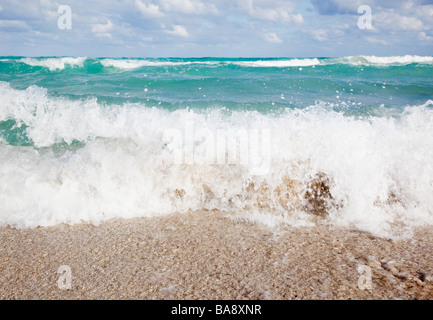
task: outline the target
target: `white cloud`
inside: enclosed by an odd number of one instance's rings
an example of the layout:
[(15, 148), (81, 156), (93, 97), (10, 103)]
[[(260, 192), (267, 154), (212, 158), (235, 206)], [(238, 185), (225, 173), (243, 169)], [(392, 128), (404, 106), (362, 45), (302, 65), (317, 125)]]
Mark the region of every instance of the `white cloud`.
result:
[(0, 20), (0, 28), (8, 28), (20, 30), (30, 29), (29, 25), (24, 21), (18, 20)]
[(290, 16), (291, 21), (292, 21), (297, 24), (301, 24), (305, 22), (303, 18), (302, 14), (297, 13), (299, 14), (294, 14)]
[[(261, 3), (260, 5), (255, 5), (253, 0), (247, 0), (249, 1), (242, 0), (240, 5), (242, 9), (246, 11), (252, 17), (259, 20), (265, 20), (287, 24), (291, 23), (300, 24), (304, 22), (303, 16), (300, 13), (294, 14), (293, 11), (296, 6), (294, 2), (290, 1), (286, 1), (282, 3), (278, 4), (274, 4), (274, 2), (269, 1)], [(270, 8), (265, 6), (269, 6), (269, 2), (272, 6)]]
[(422, 41), (433, 41), (433, 36), (430, 36), (428, 35), (424, 32), (420, 32), (418, 36), (418, 39)]
[[(372, 54), (405, 54), (407, 50), (422, 55), (429, 54), (433, 45), (433, 0), (310, 0), (305, 2), (290, 0), (147, 0), (107, 1), (97, 0), (89, 2), (70, 1), (73, 14), (73, 30), (59, 33), (57, 26), (59, 0), (0, 0), (0, 53), (16, 52), (33, 38), (40, 53), (53, 54), (49, 46), (67, 48), (73, 44), (73, 53), (92, 54), (105, 54), (109, 44), (110, 54), (123, 54), (127, 44), (133, 47), (144, 45), (148, 48), (147, 55), (180, 55), (184, 54), (217, 55), (282, 55), (286, 53), (296, 55), (324, 55), (336, 53), (355, 55), (364, 50), (370, 50)], [(357, 9), (360, 4), (370, 5), (373, 16), (373, 29), (360, 31), (357, 27), (358, 14)], [(181, 51), (177, 39), (189, 41)], [(257, 46), (257, 35), (262, 43), (269, 45)], [(98, 46), (91, 46), (92, 41), (98, 41)], [(288, 38), (293, 46), (285, 46)], [(140, 55), (144, 52), (136, 50), (135, 54)]]
[(324, 41), (328, 41), (328, 31), (324, 29), (318, 29), (314, 30), (311, 30), (310, 33), (314, 39), (315, 39), (322, 42)]
[(414, 13), (415, 17), (416, 16), (423, 21), (423, 22), (429, 29), (433, 29), (433, 5), (426, 5), (419, 7), (415, 8)]
[(219, 13), (214, 4), (206, 4), (196, 0), (160, 0), (161, 6), (167, 12), (179, 12), (189, 14)]
[(109, 20), (108, 19), (106, 24), (95, 24), (91, 25), (91, 30), (97, 37), (102, 38), (100, 37), (112, 38), (112, 34), (108, 32), (113, 28), (113, 25), (111, 21)]
[(306, 32), (310, 34), (315, 40), (322, 42), (333, 40), (336, 41), (341, 41), (343, 38), (345, 34), (345, 30), (349, 29), (347, 24), (342, 24), (344, 25), (336, 25), (328, 29), (323, 28), (307, 30)]
[(159, 9), (159, 6), (152, 3), (147, 4), (142, 2), (141, 0), (136, 0), (135, 3), (136, 6), (139, 10), (143, 16), (148, 17), (160, 17), (164, 15)]
[(377, 7), (374, 0), (349, 0), (351, 1), (345, 0), (311, 0), (311, 3), (318, 9), (319, 13), (327, 15), (340, 14), (347, 14), (345, 13), (357, 14), (358, 8), (362, 5), (367, 5), (371, 7)]
[(388, 43), (386, 40), (374, 38), (375, 37), (364, 37), (365, 40), (370, 43), (375, 44), (385, 45), (389, 45), (389, 41)]
[(274, 33), (268, 33), (264, 35), (265, 42), (266, 41), (272, 43), (282, 43), (283, 41)]
[(419, 19), (413, 16), (405, 16), (392, 12), (380, 12), (373, 16), (373, 24), (378, 26), (383, 29), (387, 30), (402, 31), (420, 31), (425, 29), (423, 22)]
[(93, 24), (92, 27), (92, 32), (95, 33), (105, 33), (111, 30), (113, 26), (112, 22), (109, 19), (106, 24)]
[(185, 27), (184, 27), (180, 25), (174, 25), (173, 28), (173, 30), (165, 30), (165, 32), (171, 35), (175, 36), (184, 37), (188, 37), (190, 36), (188, 32)]

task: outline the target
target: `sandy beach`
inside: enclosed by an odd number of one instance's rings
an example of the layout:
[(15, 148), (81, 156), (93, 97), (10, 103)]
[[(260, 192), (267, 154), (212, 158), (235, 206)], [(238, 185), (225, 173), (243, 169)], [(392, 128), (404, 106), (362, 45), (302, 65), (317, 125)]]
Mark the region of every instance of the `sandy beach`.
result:
[[(411, 239), (397, 241), (375, 237), (368, 233), (322, 225), (314, 227), (286, 227), (273, 230), (263, 225), (234, 220), (219, 212), (204, 211), (150, 218), (116, 219), (94, 226), (90, 224), (64, 225), (19, 230), (9, 227), (0, 227), (0, 299), (237, 299), (433, 299), (433, 232), (431, 228), (418, 229)], [(65, 275), (61, 266), (66, 266), (70, 271), (70, 287), (65, 289), (63, 280)]]

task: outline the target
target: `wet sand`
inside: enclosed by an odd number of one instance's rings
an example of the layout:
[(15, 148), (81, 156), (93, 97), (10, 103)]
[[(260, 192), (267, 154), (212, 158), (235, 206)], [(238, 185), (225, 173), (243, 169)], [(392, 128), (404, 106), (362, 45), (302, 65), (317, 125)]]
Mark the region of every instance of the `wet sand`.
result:
[[(0, 228), (0, 299), (237, 299), (433, 299), (433, 228), (417, 229), (412, 238), (398, 241), (374, 237), (368, 233), (322, 225), (311, 227), (288, 227), (272, 230), (265, 226), (231, 219), (219, 212), (196, 212), (155, 218), (116, 219), (94, 226), (89, 224), (65, 225), (19, 230), (8, 227)], [(68, 273), (58, 273), (60, 266), (69, 266), (71, 273), (71, 283), (63, 282)]]

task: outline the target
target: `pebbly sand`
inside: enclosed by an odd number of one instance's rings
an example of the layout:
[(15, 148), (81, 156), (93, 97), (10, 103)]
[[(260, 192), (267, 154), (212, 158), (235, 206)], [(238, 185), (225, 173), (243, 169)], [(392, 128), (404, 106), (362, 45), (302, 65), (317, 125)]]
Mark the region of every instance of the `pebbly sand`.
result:
[[(288, 227), (274, 231), (262, 225), (233, 220), (218, 212), (195, 212), (155, 218), (141, 218), (112, 220), (97, 226), (86, 224), (72, 226), (64, 225), (21, 230), (8, 227), (0, 228), (0, 299), (237, 299), (433, 299), (433, 228), (418, 229), (411, 239), (397, 241), (374, 237), (368, 233), (319, 225), (315, 227)], [(71, 289), (65, 289), (60, 280), (66, 273), (58, 273), (60, 267), (66, 265), (71, 269)]]

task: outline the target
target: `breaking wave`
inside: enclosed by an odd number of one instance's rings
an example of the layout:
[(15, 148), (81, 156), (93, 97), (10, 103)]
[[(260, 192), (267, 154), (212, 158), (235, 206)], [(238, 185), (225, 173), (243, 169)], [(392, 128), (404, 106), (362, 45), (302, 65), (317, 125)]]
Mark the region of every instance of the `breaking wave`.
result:
[[(211, 61), (203, 59), (135, 59), (131, 58), (127, 59), (101, 58), (73, 57), (31, 58), (23, 58), (19, 59), (20, 62), (30, 66), (46, 68), (52, 72), (64, 70), (66, 68), (83, 68), (86, 62), (90, 63), (99, 64), (105, 68), (114, 68), (120, 70), (133, 70), (143, 68), (168, 67), (195, 65), (234, 65), (251, 68), (284, 68), (299, 67), (330, 66), (336, 65), (371, 66), (383, 67), (390, 66), (406, 66), (412, 64), (433, 65), (433, 57), (429, 56), (425, 56), (406, 55), (404, 56), (391, 56), (387, 57), (367, 56), (353, 56), (337, 58), (314, 58), (268, 59), (230, 59), (218, 58)], [(9, 59), (3, 59), (0, 61), (13, 61)]]
[[(322, 103), (303, 109), (290, 109), (278, 114), (264, 114), (253, 111), (210, 110), (203, 112), (183, 109), (174, 111), (148, 107), (143, 104), (104, 105), (95, 99), (77, 100), (50, 96), (44, 88), (31, 86), (24, 90), (13, 89), (8, 83), (0, 82), (0, 164), (0, 224), (21, 228), (54, 225), (60, 223), (99, 222), (112, 218), (148, 217), (192, 210), (215, 209), (269, 224), (307, 224), (318, 218), (339, 225), (351, 226), (382, 236), (396, 236), (414, 227), (433, 223), (433, 113), (431, 100), (420, 106), (407, 107), (399, 117), (375, 117), (357, 118), (343, 115)], [(257, 163), (263, 169), (257, 174)], [(257, 132), (259, 139), (252, 139)], [(235, 161), (228, 161), (231, 154)]]

